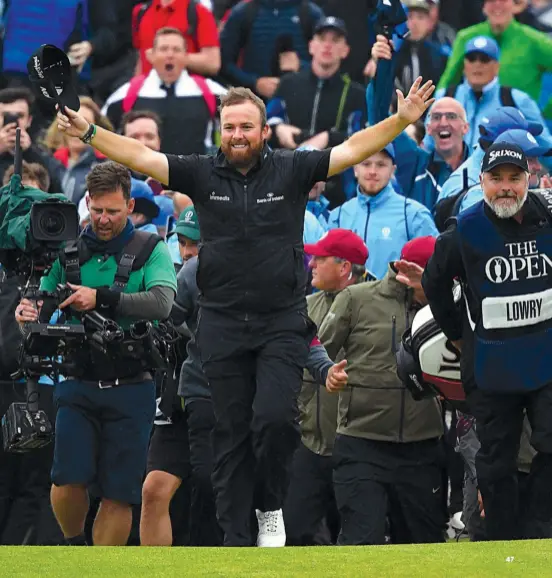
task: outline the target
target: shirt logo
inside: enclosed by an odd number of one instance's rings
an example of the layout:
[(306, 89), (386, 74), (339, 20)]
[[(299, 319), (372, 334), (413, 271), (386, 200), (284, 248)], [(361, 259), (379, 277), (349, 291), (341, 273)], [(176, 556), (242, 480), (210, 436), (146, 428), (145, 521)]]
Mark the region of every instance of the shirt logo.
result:
[(381, 231), (383, 238), (387, 239), (390, 238), (391, 230), (389, 227), (383, 227)]
[(528, 280), (547, 276), (552, 267), (552, 260), (546, 253), (539, 253), (536, 244), (536, 240), (514, 243), (508, 243), (505, 245), (508, 251), (508, 256), (495, 256), (490, 258), (485, 265), (485, 273), (488, 280), (496, 284), (500, 284), (507, 281), (514, 282), (522, 280)]
[(260, 204), (268, 203), (277, 202), (284, 200), (284, 195), (275, 196), (274, 192), (270, 192), (263, 198), (257, 199), (257, 203)]
[(222, 195), (217, 195), (215, 191), (212, 191), (209, 197), (210, 201), (226, 202), (230, 202), (230, 198), (228, 195), (220, 196)]

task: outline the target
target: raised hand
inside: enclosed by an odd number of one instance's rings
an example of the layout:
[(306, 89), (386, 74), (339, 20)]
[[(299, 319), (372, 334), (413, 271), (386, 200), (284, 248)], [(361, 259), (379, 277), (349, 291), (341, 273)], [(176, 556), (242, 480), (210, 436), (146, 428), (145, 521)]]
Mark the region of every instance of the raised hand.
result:
[(400, 118), (406, 121), (410, 124), (416, 122), (435, 101), (435, 98), (430, 98), (435, 89), (433, 82), (429, 81), (422, 85), (422, 77), (418, 77), (412, 86), (406, 98), (400, 90), (397, 90), (398, 104), (398, 108), (397, 113)]
[(404, 260), (399, 260), (394, 263), (395, 270), (397, 271), (397, 275), (396, 280), (414, 289), (422, 289), (421, 281), (424, 270), (422, 267), (415, 263)]

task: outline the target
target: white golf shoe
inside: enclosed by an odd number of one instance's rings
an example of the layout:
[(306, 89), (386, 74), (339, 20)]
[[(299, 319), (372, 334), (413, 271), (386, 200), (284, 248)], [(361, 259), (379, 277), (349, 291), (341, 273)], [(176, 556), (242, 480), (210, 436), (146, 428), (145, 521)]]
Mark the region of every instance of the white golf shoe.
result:
[(282, 509), (275, 511), (261, 512), (260, 510), (256, 510), (257, 519), (259, 528), (257, 542), (257, 547), (281, 547), (285, 546), (286, 540), (286, 536)]

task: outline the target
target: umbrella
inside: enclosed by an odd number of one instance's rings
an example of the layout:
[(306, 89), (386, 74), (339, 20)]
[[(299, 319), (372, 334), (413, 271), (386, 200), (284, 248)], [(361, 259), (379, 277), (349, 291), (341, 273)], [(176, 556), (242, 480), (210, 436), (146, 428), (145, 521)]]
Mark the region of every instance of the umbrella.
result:
[(379, 0), (376, 9), (376, 34), (381, 34), (394, 41), (395, 51), (391, 60), (379, 60), (376, 73), (369, 90), (373, 91), (374, 99), (372, 103), (372, 109), (369, 113), (369, 124), (375, 124), (388, 117), (390, 104), (393, 94), (396, 65), (396, 53), (399, 49), (403, 38), (407, 31), (406, 24), (407, 17), (400, 0)]

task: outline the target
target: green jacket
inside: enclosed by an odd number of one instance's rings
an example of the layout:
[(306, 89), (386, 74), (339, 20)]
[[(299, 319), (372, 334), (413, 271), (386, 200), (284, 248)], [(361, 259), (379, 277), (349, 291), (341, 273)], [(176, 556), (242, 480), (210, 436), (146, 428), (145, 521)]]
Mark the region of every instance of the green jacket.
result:
[[(499, 80), (502, 85), (519, 89), (527, 93), (537, 102), (539, 101), (543, 73), (552, 70), (552, 39), (543, 33), (513, 20), (506, 30), (500, 35), (493, 33), (488, 22), (484, 22), (459, 31), (454, 42), (452, 53), (448, 60), (446, 68), (439, 81), (438, 88), (443, 88), (460, 83), (463, 73), (464, 51), (468, 41), (479, 35), (489, 36), (495, 39), (500, 47), (500, 63)], [(546, 106), (544, 113), (545, 118), (552, 118), (552, 98)]]
[(397, 376), (395, 354), (403, 333), (409, 325), (415, 313), (411, 291), (396, 280), (396, 275), (390, 267), (388, 272), (382, 280), (360, 284), (343, 290), (336, 298), (319, 332), (319, 337), (332, 360), (342, 349), (347, 362), (349, 386), (340, 392), (339, 399), (337, 433), (380, 441), (399, 442), (414, 442), (440, 437), (443, 433), (443, 428), (440, 405), (437, 399), (414, 401)]
[[(314, 453), (324, 456), (331, 456), (335, 440), (337, 423), (337, 411), (339, 394), (328, 392), (324, 386), (318, 384), (307, 370), (305, 369), (302, 389), (299, 397), (300, 423), (303, 444)], [(337, 293), (329, 293), (321, 291), (307, 297), (308, 314), (312, 321), (320, 328), (329, 311)], [(343, 357), (338, 356), (338, 358), (330, 357), (335, 361), (340, 361)]]

